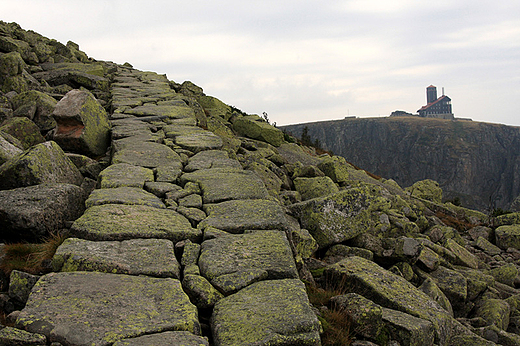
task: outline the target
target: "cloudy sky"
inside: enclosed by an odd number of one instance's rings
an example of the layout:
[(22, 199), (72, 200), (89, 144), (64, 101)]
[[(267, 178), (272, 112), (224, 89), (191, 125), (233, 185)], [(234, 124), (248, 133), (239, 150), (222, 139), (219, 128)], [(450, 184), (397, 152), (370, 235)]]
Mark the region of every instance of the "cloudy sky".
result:
[(356, 0), (334, 1), (295, 0), (145, 1), (126, 0), (54, 1), (5, 0), (0, 3), (0, 20), (19, 23), (24, 29), (30, 29), (61, 42), (74, 41), (92, 58), (120, 63), (129, 62), (138, 69), (158, 72), (177, 82), (189, 80), (202, 87), (206, 94), (213, 96), (248, 113), (268, 113), (270, 119), (279, 125), (342, 118), (348, 115), (366, 117), (387, 115), (396, 110), (415, 112), (426, 103), (425, 88), (431, 84), (436, 85), (440, 96), (442, 87), (451, 99), (456, 117), (520, 126), (520, 2), (516, 0), (435, 0)]

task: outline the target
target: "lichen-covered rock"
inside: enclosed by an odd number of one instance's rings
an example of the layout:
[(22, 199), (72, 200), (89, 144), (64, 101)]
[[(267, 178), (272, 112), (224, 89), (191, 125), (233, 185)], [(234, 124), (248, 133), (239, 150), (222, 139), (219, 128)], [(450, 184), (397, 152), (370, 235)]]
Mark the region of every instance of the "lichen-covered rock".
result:
[[(247, 165), (246, 169), (255, 173), (261, 180), (271, 195), (277, 196), (281, 189), (283, 182), (269, 167), (262, 163), (258, 162), (253, 162)], [(271, 161), (266, 161), (269, 163)]]
[(186, 164), (185, 171), (190, 172), (195, 171), (200, 169), (221, 168), (242, 169), (242, 167), (238, 161), (230, 158), (227, 152), (222, 150), (207, 150), (198, 153), (191, 157), (187, 166)]
[(168, 147), (159, 143), (147, 142), (135, 142), (125, 146), (114, 154), (112, 158), (112, 164), (124, 163), (147, 168), (154, 168), (165, 165), (174, 166), (178, 168), (182, 168), (182, 164), (180, 156), (174, 151)]
[(284, 137), (282, 131), (269, 124), (258, 116), (256, 115), (251, 115), (237, 118), (233, 122), (233, 128), (240, 136), (244, 136), (250, 138), (260, 140), (268, 143), (276, 147), (280, 146), (284, 141)]
[(344, 258), (354, 256), (362, 257), (371, 261), (373, 261), (373, 253), (369, 250), (361, 248), (355, 247), (351, 247), (341, 244), (337, 244), (330, 247), (325, 254), (324, 261), (329, 264), (332, 264), (340, 261)]
[(467, 279), (463, 275), (456, 271), (447, 268), (440, 265), (438, 269), (428, 274), (449, 300), (453, 308), (456, 317), (460, 317), (456, 313), (463, 307), (467, 297)]
[(1, 226), (0, 237), (2, 241), (33, 241), (41, 240), (53, 232), (67, 227), (67, 223), (76, 219), (81, 216), (84, 210), (84, 192), (79, 186), (68, 184), (45, 184), (21, 188), (0, 191), (0, 222)]
[(62, 271), (66, 272), (77, 271), (94, 271), (123, 274), (180, 278), (180, 266), (175, 257), (173, 243), (165, 239), (137, 239), (121, 241), (91, 241), (75, 238), (68, 238), (58, 248), (52, 259), (51, 265), (54, 271)]
[(333, 297), (330, 301), (335, 310), (343, 311), (351, 318), (353, 331), (369, 339), (376, 340), (382, 336), (383, 330), (383, 311), (382, 307), (360, 295), (355, 293), (350, 293)]
[(31, 332), (44, 334), (53, 342), (59, 342), (65, 345), (109, 345), (121, 339), (159, 332), (166, 330), (182, 330), (197, 334), (200, 330), (197, 310), (182, 290), (180, 282), (175, 279), (163, 279), (138, 276), (119, 275), (91, 272), (74, 272), (72, 273), (53, 273), (43, 276), (34, 287), (27, 304), (16, 320), (16, 326)]
[(404, 189), (412, 194), (410, 195), (420, 198), (431, 201), (437, 203), (442, 203), (442, 190), (437, 182), (429, 179), (424, 179), (426, 180), (419, 181), (415, 183), (410, 187)]
[(7, 161), (24, 152), (23, 151), (20, 147), (19, 147), (9, 142), (5, 137), (7, 137), (4, 133), (0, 132), (0, 166)]
[(345, 182), (349, 180), (350, 175), (348, 169), (346, 161), (343, 157), (334, 156), (332, 157), (327, 157), (322, 160), (318, 165), (318, 167), (325, 175), (329, 177), (335, 182), (340, 184)]
[(293, 182), (296, 190), (301, 194), (302, 200), (306, 200), (314, 198), (326, 196), (332, 194), (339, 192), (337, 185), (327, 176), (325, 177), (317, 177), (309, 178), (301, 177), (295, 178)]
[(210, 308), (214, 306), (216, 302), (217, 302), (224, 297), (220, 292), (215, 289), (207, 279), (199, 275), (185, 274), (182, 283), (184, 289), (190, 298), (193, 304), (199, 308), (205, 309), (206, 308)]
[(324, 248), (333, 244), (340, 243), (353, 238), (364, 232), (369, 232), (379, 221), (379, 217), (376, 212), (388, 210), (390, 206), (390, 202), (387, 198), (383, 196), (381, 187), (366, 184), (360, 187), (351, 188), (326, 197), (318, 198), (306, 201), (290, 206), (293, 215), (299, 219), (303, 228), (307, 229), (312, 235), (318, 243), (320, 248)]
[(136, 205), (132, 206), (126, 205), (105, 204), (91, 207), (79, 218), (74, 223), (71, 228), (71, 234), (78, 237), (91, 240), (125, 240), (139, 238), (161, 238), (170, 240), (176, 242), (186, 239), (196, 241), (202, 237), (201, 230), (193, 229), (190, 223), (185, 217), (170, 209), (160, 209), (146, 206)]
[(308, 300), (304, 285), (301, 281), (293, 279), (282, 279), (257, 282), (230, 296), (222, 299), (215, 304), (211, 321), (214, 342), (216, 346), (233, 345), (267, 345), (276, 346), (287, 345), (316, 346), (321, 344), (319, 335), (320, 325), (316, 316), (312, 310)]
[(362, 258), (354, 256), (346, 258), (339, 262), (330, 266), (325, 270), (325, 274), (328, 279), (338, 283), (344, 282), (348, 291), (360, 294), (378, 304), (385, 307), (403, 312), (422, 319), (430, 321), (434, 326), (436, 342), (441, 345), (445, 345), (451, 335), (452, 318), (447, 311), (446, 311), (424, 293), (416, 288), (402, 277), (395, 275), (372, 262)]
[(200, 186), (202, 191), (204, 203), (213, 203), (231, 200), (260, 199), (267, 199), (268, 192), (263, 183), (253, 172), (248, 171), (224, 168), (217, 168), (213, 169), (206, 169), (184, 174), (180, 177), (183, 182), (197, 182)]
[(77, 167), (73, 164), (60, 147), (53, 141), (43, 143), (39, 144), (24, 152), (16, 156), (7, 162), (0, 166), (0, 189), (8, 189), (48, 183), (67, 183), (77, 185), (81, 185), (83, 178)]
[(454, 254), (456, 258), (455, 264), (460, 265), (466, 266), (474, 269), (478, 269), (478, 260), (476, 256), (472, 254), (466, 249), (453, 240), (452, 239), (448, 239), (445, 244), (446, 249), (450, 250)]
[(490, 242), (486, 239), (481, 236), (479, 236), (476, 241), (476, 247), (481, 249), (482, 250), (487, 254), (491, 256), (499, 255), (502, 251), (500, 248)]
[(36, 283), (39, 280), (40, 276), (34, 275), (24, 272), (16, 270), (12, 270), (9, 281), (9, 294), (10, 298), (14, 299), (18, 304), (24, 305), (28, 298), (32, 288)]
[(208, 217), (199, 223), (199, 228), (213, 227), (231, 233), (241, 233), (245, 230), (286, 230), (287, 224), (285, 213), (279, 204), (268, 200), (256, 199), (254, 200), (235, 200), (206, 205), (205, 208)]
[(302, 229), (298, 228), (291, 232), (292, 240), (296, 251), (298, 255), (299, 255), (303, 258), (308, 258), (312, 256), (318, 248), (318, 244), (317, 243), (312, 236), (306, 229)]
[(22, 145), (24, 150), (26, 150), (35, 145), (41, 143), (46, 142), (44, 138), (41, 134), (39, 129), (34, 122), (27, 118), (23, 117), (15, 117), (9, 119), (2, 123), (0, 130), (11, 135), (16, 138), (20, 141)]
[(518, 270), (515, 264), (511, 263), (508, 263), (488, 271), (488, 274), (492, 275), (495, 279), (497, 281), (504, 284), (509, 286), (514, 287), (514, 282), (518, 274)]
[(489, 287), (493, 286), (495, 280), (491, 275), (483, 273), (482, 271), (463, 267), (458, 267), (457, 269), (459, 273), (463, 275), (466, 279), (467, 283), (467, 299), (471, 301), (475, 300), (478, 297)]
[(169, 345), (192, 346), (209, 346), (209, 343), (206, 337), (199, 336), (186, 331), (169, 331), (150, 335), (145, 335), (134, 338), (120, 340), (113, 344), (113, 346), (146, 346)]
[(382, 310), (382, 319), (390, 335), (393, 340), (398, 340), (401, 345), (434, 345), (434, 330), (433, 325), (430, 321), (407, 314), (400, 311), (384, 308)]
[(66, 150), (94, 157), (104, 155), (109, 145), (110, 135), (110, 124), (106, 111), (90, 92), (83, 90), (79, 90), (75, 89), (70, 91), (57, 103), (52, 115), (56, 121), (57, 125), (53, 138), (57, 142)]
[(41, 334), (32, 333), (19, 329), (7, 326), (0, 329), (0, 344), (4, 346), (42, 346), (47, 345), (47, 341), (45, 336)]
[(86, 209), (96, 205), (111, 204), (140, 205), (144, 205), (157, 208), (164, 208), (166, 207), (160, 198), (151, 193), (145, 191), (139, 188), (133, 187), (117, 187), (118, 188), (95, 189), (89, 196), (85, 203)]
[(29, 90), (31, 91), (24, 92), (16, 96), (12, 99), (13, 109), (15, 110), (15, 114), (20, 111), (22, 107), (28, 109), (27, 107), (31, 107), (31, 112), (27, 114), (21, 113), (18, 115), (22, 116), (26, 116), (33, 121), (38, 126), (41, 131), (47, 131), (52, 129), (56, 126), (56, 122), (52, 117), (52, 113), (57, 103), (55, 99), (48, 95), (42, 92), (34, 90)]
[(486, 321), (488, 325), (495, 324), (499, 328), (506, 331), (509, 324), (509, 320), (511, 309), (509, 305), (506, 301), (499, 299), (484, 299), (479, 305), (474, 316), (481, 317)]
[[(291, 249), (284, 232), (276, 231), (255, 231), (251, 233), (236, 235), (228, 235), (219, 237), (215, 239), (207, 240), (202, 243), (199, 265), (202, 275), (212, 282), (222, 276), (235, 273), (240, 271), (244, 274), (251, 270), (261, 270), (267, 272), (266, 279), (298, 278), (298, 274)], [(232, 277), (227, 276), (225, 280), (231, 282)]]
[(419, 289), (428, 295), (432, 299), (434, 300), (442, 307), (453, 317), (453, 309), (451, 304), (449, 300), (439, 287), (435, 283), (432, 279), (428, 278), (428, 279), (424, 280)]
[(102, 171), (99, 175), (100, 183), (100, 187), (103, 188), (132, 187), (143, 188), (145, 182), (154, 182), (154, 174), (152, 170), (147, 168), (132, 165), (125, 163), (121, 163), (119, 164), (113, 164)]
[(520, 224), (514, 224), (510, 225), (504, 225), (499, 227), (495, 230), (496, 244), (500, 249), (506, 250), (510, 248), (520, 249)]

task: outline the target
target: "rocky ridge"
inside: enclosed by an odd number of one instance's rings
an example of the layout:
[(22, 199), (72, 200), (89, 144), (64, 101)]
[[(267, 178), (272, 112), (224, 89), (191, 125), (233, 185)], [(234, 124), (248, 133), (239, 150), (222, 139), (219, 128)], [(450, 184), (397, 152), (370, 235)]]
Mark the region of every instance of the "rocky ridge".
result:
[(306, 126), (311, 140), (318, 140), (324, 148), (344, 157), (350, 162), (380, 176), (394, 180), (402, 186), (409, 186), (419, 180), (432, 179), (439, 183), (444, 192), (445, 201), (457, 198), (464, 206), (485, 212), (498, 208), (512, 211), (511, 205), (520, 194), (520, 177), (518, 171), (520, 143), (520, 127), (463, 120), (450, 120), (413, 117), (383, 117), (381, 118), (353, 118), (331, 121), (324, 121), (284, 126), (283, 129), (299, 137)]
[[(333, 312), (349, 322), (352, 342), (357, 345), (468, 345), (520, 345), (518, 274), (520, 255), (520, 217), (515, 213), (492, 219), (481, 213), (442, 202), (442, 191), (434, 181), (422, 181), (405, 190), (392, 180), (376, 179), (336, 156), (317, 156), (312, 148), (303, 147), (257, 116), (246, 114), (208, 95), (190, 81), (178, 84), (157, 73), (136, 70), (130, 66), (89, 60), (76, 44), (60, 45), (17, 26), (0, 22), (0, 64), (15, 56), (19, 70), (2, 75), (3, 121), (0, 134), (6, 144), (2, 148), (0, 207), (1, 238), (7, 243), (40, 240), (56, 231), (67, 236), (38, 276), (14, 269), (6, 280), (1, 302), (7, 325), (0, 330), (1, 343), (7, 345), (302, 345), (339, 344), (341, 339), (330, 340)], [(6, 260), (9, 244), (5, 244), (2, 261)], [(53, 105), (43, 112), (43, 103)]]

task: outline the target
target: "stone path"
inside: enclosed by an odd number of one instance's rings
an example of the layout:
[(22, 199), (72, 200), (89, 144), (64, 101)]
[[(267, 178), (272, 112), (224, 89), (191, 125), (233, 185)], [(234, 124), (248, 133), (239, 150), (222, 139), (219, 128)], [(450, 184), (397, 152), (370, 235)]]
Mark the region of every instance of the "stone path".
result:
[(100, 174), (99, 188), (88, 197), (85, 213), (71, 226), (72, 236), (58, 250), (52, 262), (55, 273), (47, 274), (38, 282), (17, 321), (17, 326), (28, 331), (44, 334), (51, 340), (66, 345), (136, 345), (159, 344), (207, 345), (320, 345), (319, 323), (308, 301), (304, 285), (298, 278), (293, 252), (285, 233), (289, 228), (283, 208), (270, 198), (264, 183), (253, 172), (243, 170), (239, 162), (228, 157), (220, 137), (197, 126), (197, 118), (185, 96), (175, 93), (165, 76), (120, 66), (110, 90), (113, 96), (112, 133), (112, 164)]

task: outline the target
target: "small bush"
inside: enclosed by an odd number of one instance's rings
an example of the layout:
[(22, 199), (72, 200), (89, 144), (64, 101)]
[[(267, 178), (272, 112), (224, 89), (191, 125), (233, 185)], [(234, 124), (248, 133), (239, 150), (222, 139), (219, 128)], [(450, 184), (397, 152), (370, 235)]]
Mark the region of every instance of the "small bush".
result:
[(501, 209), (503, 208), (496, 208), (494, 209), (493, 209), (490, 215), (492, 217), (497, 217), (503, 215), (512, 213), (513, 212), (506, 210)]

